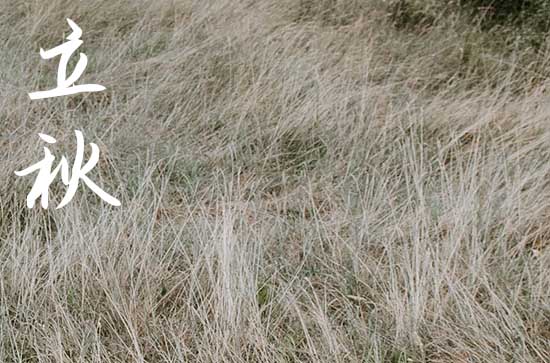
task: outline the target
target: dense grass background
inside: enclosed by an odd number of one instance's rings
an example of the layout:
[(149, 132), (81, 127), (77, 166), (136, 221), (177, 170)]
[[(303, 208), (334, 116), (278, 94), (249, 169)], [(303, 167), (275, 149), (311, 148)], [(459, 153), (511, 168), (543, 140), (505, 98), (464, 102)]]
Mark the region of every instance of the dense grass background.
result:
[[(172, 1), (34, 1), (4, 0), (0, 20), (0, 93), (2, 196), (0, 203), (0, 362), (451, 362), (550, 362), (550, 163), (550, 100), (547, 93), (548, 49), (545, 34), (537, 32), (537, 42), (524, 41), (523, 25), (487, 25), (476, 13), (423, 3), (397, 6), (393, 2), (348, 0)], [(53, 152), (73, 157), (75, 128), (101, 147), (101, 160), (92, 178), (124, 204), (113, 209), (83, 186), (67, 208), (55, 210), (65, 191), (62, 185), (52, 186), (49, 211), (25, 208), (25, 199), (34, 178), (18, 178), (13, 173), (43, 158), (38, 132), (57, 137)], [(106, 92), (30, 102), (27, 93), (54, 86), (58, 62), (41, 61), (38, 50), (59, 45), (69, 30), (65, 17), (75, 20), (84, 31), (82, 48), (91, 61), (81, 82), (105, 84)]]

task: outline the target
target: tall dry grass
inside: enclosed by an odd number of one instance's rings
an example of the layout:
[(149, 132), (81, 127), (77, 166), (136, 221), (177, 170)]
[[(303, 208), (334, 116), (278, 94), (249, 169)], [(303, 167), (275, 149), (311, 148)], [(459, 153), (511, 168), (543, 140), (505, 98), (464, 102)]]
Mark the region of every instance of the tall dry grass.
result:
[[(181, 0), (133, 1), (3, 0), (0, 16), (0, 118), (2, 122), (0, 257), (0, 362), (7, 362), (492, 362), (550, 362), (550, 183), (549, 97), (544, 91), (545, 54), (530, 59), (530, 50), (496, 50), (482, 32), (462, 27), (459, 18), (402, 28), (392, 26), (382, 1), (203, 1)], [(52, 186), (49, 210), (25, 208), (25, 198), (34, 180), (15, 177), (14, 172), (43, 158), (38, 132), (57, 137), (53, 152), (74, 157), (74, 129), (83, 130), (86, 142), (97, 142), (103, 154), (91, 178), (123, 202), (121, 208), (112, 208), (83, 186), (66, 209), (54, 210), (65, 192), (62, 185)], [(91, 61), (81, 82), (104, 84), (106, 92), (31, 102), (26, 93), (54, 86), (57, 62), (41, 61), (37, 50), (60, 44), (68, 31), (66, 16), (76, 21), (84, 31), (82, 50)]]

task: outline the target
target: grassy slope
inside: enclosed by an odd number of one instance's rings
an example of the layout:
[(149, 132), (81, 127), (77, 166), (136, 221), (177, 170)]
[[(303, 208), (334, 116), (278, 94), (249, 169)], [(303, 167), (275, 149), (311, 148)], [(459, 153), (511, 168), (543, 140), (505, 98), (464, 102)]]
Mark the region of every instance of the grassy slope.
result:
[[(529, 52), (496, 52), (484, 35), (450, 19), (431, 29), (427, 26), (394, 29), (379, 1), (179, 1), (4, 1), (6, 11), (0, 14), (0, 95), (2, 190), (0, 205), (0, 362), (221, 362), (542, 362), (550, 360), (550, 270), (549, 99), (543, 89), (544, 56), (533, 58)], [(33, 180), (12, 173), (39, 160), (42, 152), (37, 133), (44, 132), (60, 140), (53, 150), (73, 156), (75, 128), (101, 147), (102, 157), (92, 178), (123, 202), (122, 208), (111, 208), (83, 186), (66, 209), (53, 209), (63, 196), (63, 186), (52, 187), (49, 211), (25, 209), (25, 199)], [(64, 19), (69, 16), (83, 28), (84, 51), (90, 60), (84, 81), (106, 85), (107, 92), (31, 102), (26, 93), (53, 85), (57, 63), (41, 61), (37, 49), (58, 46), (68, 30)]]

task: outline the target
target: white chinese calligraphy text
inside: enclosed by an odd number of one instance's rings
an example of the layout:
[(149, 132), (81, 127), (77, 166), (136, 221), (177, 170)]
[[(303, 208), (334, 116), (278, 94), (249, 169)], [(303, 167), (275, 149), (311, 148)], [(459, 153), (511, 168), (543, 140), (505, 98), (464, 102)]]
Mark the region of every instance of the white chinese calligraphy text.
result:
[(70, 57), (84, 42), (80, 39), (83, 31), (72, 20), (68, 19), (67, 20), (73, 32), (67, 38), (68, 42), (49, 50), (45, 51), (41, 48), (39, 53), (43, 59), (51, 59), (61, 54), (60, 62), (58, 67), (57, 84), (57, 88), (51, 90), (29, 93), (29, 97), (33, 100), (63, 96), (86, 92), (97, 92), (105, 90), (105, 87), (97, 84), (73, 85), (82, 75), (87, 65), (88, 61), (87, 57), (84, 53), (80, 53), (80, 57), (76, 65), (72, 74), (67, 78), (67, 68)]
[[(75, 130), (77, 142), (77, 150), (71, 174), (69, 172), (69, 166), (66, 158), (63, 156), (58, 166), (52, 171), (53, 163), (55, 158), (47, 147), (43, 147), (45, 155), (43, 160), (23, 170), (14, 172), (19, 176), (25, 176), (33, 172), (38, 171), (38, 175), (32, 188), (27, 197), (27, 208), (33, 208), (36, 200), (41, 196), (41, 206), (46, 210), (48, 206), (48, 201), (49, 187), (60, 170), (63, 183), (68, 186), (66, 194), (56, 209), (62, 208), (70, 202), (74, 196), (81, 180), (104, 201), (114, 206), (121, 206), (120, 201), (105, 192), (96, 184), (85, 175), (95, 167), (99, 159), (99, 147), (94, 143), (90, 143), (92, 151), (90, 159), (82, 166), (84, 155), (84, 141), (82, 132)], [(40, 138), (47, 143), (52, 144), (56, 143), (55, 139), (49, 135), (39, 134)]]

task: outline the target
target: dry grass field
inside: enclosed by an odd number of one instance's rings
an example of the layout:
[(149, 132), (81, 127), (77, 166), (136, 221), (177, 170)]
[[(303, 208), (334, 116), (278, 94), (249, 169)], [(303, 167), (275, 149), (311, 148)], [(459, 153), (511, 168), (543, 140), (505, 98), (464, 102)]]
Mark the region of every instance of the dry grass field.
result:
[[(142, 0), (82, 1), (2, 0), (0, 43), (1, 194), (0, 205), (0, 362), (187, 362), (550, 363), (550, 96), (546, 91), (550, 46), (536, 50), (510, 41), (493, 42), (488, 33), (462, 23), (463, 19), (442, 14), (427, 22), (397, 22), (383, 0)], [(24, 203), (35, 177), (18, 177), (13, 173), (42, 159), (44, 145), (37, 133), (53, 135), (59, 142), (49, 147), (56, 156), (75, 157), (74, 129), (99, 146), (102, 158), (90, 177), (123, 204), (112, 208), (83, 184), (67, 207), (55, 210), (66, 189), (59, 179), (50, 187), (50, 209), (28, 209)], [(103, 92), (32, 101), (27, 93), (55, 87), (58, 59), (42, 60), (38, 51), (60, 45), (70, 30), (65, 19), (72, 18), (83, 30), (81, 51), (90, 61), (80, 83), (100, 83), (108, 88)]]

